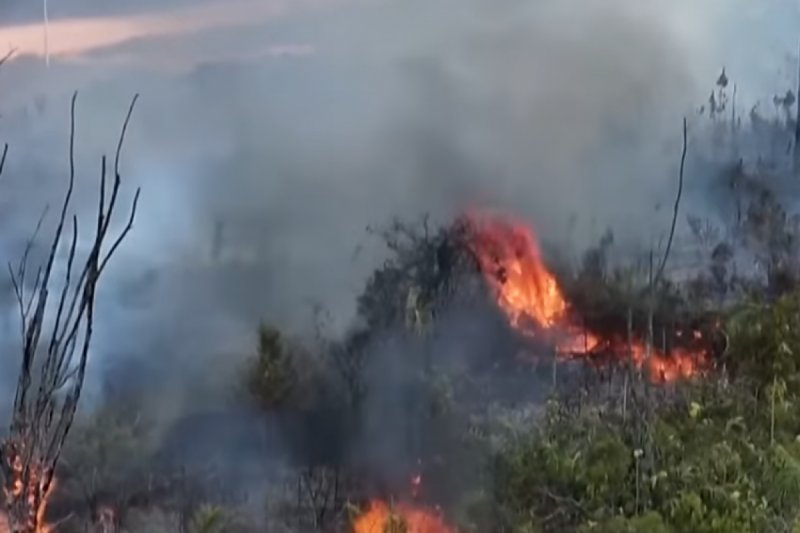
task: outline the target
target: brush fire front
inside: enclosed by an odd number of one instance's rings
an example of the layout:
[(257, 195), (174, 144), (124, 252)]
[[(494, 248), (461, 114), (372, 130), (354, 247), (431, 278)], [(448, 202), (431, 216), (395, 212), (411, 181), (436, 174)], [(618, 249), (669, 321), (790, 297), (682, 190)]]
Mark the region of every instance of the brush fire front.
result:
[[(708, 338), (709, 327), (694, 324), (672, 328), (669, 335), (659, 335), (654, 343), (646, 343), (639, 337), (625, 335), (625, 316), (617, 312), (608, 320), (595, 320), (589, 313), (578, 311), (586, 307), (569, 296), (554, 274), (546, 266), (534, 233), (526, 225), (507, 216), (481, 212), (467, 214), (458, 221), (455, 229), (460, 230), (458, 243), (477, 264), (480, 275), (479, 281), (481, 304), (486, 303), (484, 287), (489, 289), (489, 306), (500, 311), (501, 322), (509, 326), (514, 340), (521, 337), (527, 356), (535, 362), (542, 354), (555, 354), (558, 360), (576, 360), (587, 366), (606, 366), (628, 361), (655, 382), (669, 382), (694, 376), (710, 368), (712, 351)], [(393, 487), (408, 485), (401, 496), (390, 492), (368, 490), (357, 497), (365, 503), (348, 526), (356, 533), (457, 533), (457, 528), (448, 521), (437, 503), (449, 506), (441, 497), (425, 495), (423, 474), (413, 472)], [(55, 533), (56, 527), (45, 524), (44, 513), (55, 483), (50, 483), (43, 493), (39, 480), (47, 477), (33, 466), (23, 470), (22, 453), (6, 454), (13, 461), (14, 485), (5, 493), (6, 505), (12, 505), (23, 497), (34, 514), (22, 529), (4, 529), (4, 516), (0, 514), (0, 533)], [(96, 512), (95, 523), (105, 530), (114, 530), (118, 519), (112, 509), (103, 507)], [(502, 325), (503, 334), (507, 336), (509, 329)], [(475, 271), (470, 259), (470, 275)], [(428, 490), (436, 483), (428, 483)]]
[(680, 340), (667, 349), (634, 337), (612, 333), (608, 334), (593, 330), (567, 299), (557, 280), (545, 265), (534, 233), (523, 223), (506, 216), (485, 212), (472, 212), (462, 217), (461, 224), (466, 230), (465, 244), (474, 256), (499, 308), (506, 316), (510, 325), (516, 332), (541, 344), (550, 345), (560, 359), (581, 359), (591, 363), (611, 359), (628, 359), (637, 368), (641, 369), (654, 382), (668, 382), (691, 377), (708, 368), (710, 364), (710, 350), (701, 332), (697, 329), (686, 335), (677, 330), (670, 340)]
[[(611, 320), (594, 320), (579, 312), (554, 275), (546, 266), (534, 233), (523, 223), (507, 216), (484, 212), (471, 212), (461, 217), (454, 226), (461, 243), (473, 256), (494, 303), (501, 312), (513, 333), (523, 339), (526, 355), (534, 363), (540, 354), (555, 354), (559, 361), (575, 360), (591, 367), (607, 367), (627, 361), (655, 383), (667, 383), (696, 376), (710, 368), (712, 351), (705, 325), (694, 324), (684, 329), (672, 328), (668, 337), (664, 332), (656, 342), (647, 343), (637, 336), (625, 334), (625, 313), (613, 313)], [(412, 475), (410, 496), (405, 498), (372, 498), (353, 522), (353, 533), (456, 533), (457, 529), (448, 523), (439, 507), (420, 503), (422, 476)]]
[(441, 514), (438, 510), (403, 502), (391, 505), (379, 500), (374, 500), (369, 503), (367, 511), (355, 520), (353, 526), (353, 533), (456, 533), (456, 530), (446, 524)]

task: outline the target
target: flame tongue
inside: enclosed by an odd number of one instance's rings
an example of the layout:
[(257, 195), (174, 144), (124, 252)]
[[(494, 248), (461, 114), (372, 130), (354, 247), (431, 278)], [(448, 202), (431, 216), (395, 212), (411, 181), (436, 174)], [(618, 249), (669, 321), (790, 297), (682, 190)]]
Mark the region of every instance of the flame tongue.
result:
[(483, 215), (471, 215), (467, 218), (468, 226), (473, 230), (469, 244), (489, 282), (497, 294), (497, 303), (506, 314), (514, 327), (522, 327), (525, 318), (535, 321), (540, 327), (551, 328), (563, 320), (567, 310), (567, 305), (554, 276), (544, 266), (538, 244), (533, 234), (524, 225), (498, 217)]
[(385, 502), (374, 500), (370, 502), (368, 510), (357, 518), (352, 526), (355, 533), (456, 533), (455, 530), (446, 525), (439, 513), (420, 506), (402, 503), (390, 508)]
[(638, 340), (631, 343), (589, 332), (578, 326), (555, 277), (545, 266), (534, 233), (524, 224), (508, 217), (482, 212), (472, 213), (464, 217), (468, 234), (467, 245), (477, 259), (480, 269), (495, 295), (497, 304), (507, 317), (511, 326), (526, 336), (534, 336), (555, 346), (557, 353), (564, 357), (587, 356), (603, 351), (629, 355), (633, 363), (639, 367), (644, 366), (654, 381), (669, 381), (693, 375), (706, 358), (706, 351), (693, 352), (683, 349), (675, 349), (668, 355), (651, 349), (648, 359), (646, 345)]

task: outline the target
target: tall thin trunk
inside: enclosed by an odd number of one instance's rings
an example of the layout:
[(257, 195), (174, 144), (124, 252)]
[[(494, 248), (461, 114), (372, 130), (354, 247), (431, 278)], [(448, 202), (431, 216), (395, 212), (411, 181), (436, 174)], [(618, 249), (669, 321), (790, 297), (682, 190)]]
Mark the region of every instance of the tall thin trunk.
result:
[(624, 364), (623, 398), (622, 401), (622, 415), (623, 419), (626, 418), (627, 412), (627, 407), (629, 383), (633, 357), (633, 321), (632, 308), (629, 304), (627, 312), (627, 349), (628, 351), (626, 360)]
[(776, 395), (777, 375), (774, 375), (773, 381), (771, 389), (770, 408), (770, 444), (774, 446), (775, 438), (775, 417)]
[(737, 121), (736, 108), (737, 86), (738, 85), (734, 84), (733, 89), (732, 101), (731, 108), (731, 130), (730, 132), (731, 138), (730, 142), (731, 146), (731, 152), (734, 157), (738, 154), (737, 139), (737, 135), (736, 119)]
[(798, 88), (796, 106), (795, 128), (794, 137), (794, 156), (795, 168), (800, 162), (800, 49), (799, 47), (798, 63)]
[(50, 63), (50, 58), (49, 35), (49, 23), (48, 4), (48, 0), (43, 0), (43, 22), (44, 44), (44, 48), (45, 64), (49, 69)]
[(649, 255), (649, 274), (647, 304), (647, 325), (646, 340), (644, 368), (645, 375), (649, 368), (653, 345), (654, 336), (653, 331), (655, 297), (654, 263), (653, 264), (654, 256), (652, 248)]

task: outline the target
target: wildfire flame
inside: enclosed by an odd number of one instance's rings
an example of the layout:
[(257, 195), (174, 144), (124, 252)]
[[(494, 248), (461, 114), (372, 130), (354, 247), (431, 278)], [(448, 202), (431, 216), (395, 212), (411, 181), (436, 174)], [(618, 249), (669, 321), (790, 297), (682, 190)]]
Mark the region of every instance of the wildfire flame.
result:
[(361, 514), (353, 523), (353, 533), (456, 533), (456, 531), (446, 524), (438, 511), (406, 503), (400, 503), (392, 507), (379, 500), (373, 500), (365, 513)]
[[(353, 523), (353, 533), (457, 533), (455, 529), (446, 524), (438, 506), (432, 508), (416, 503), (424, 480), (420, 470), (410, 476), (410, 501), (406, 500), (391, 506), (383, 501), (376, 499), (370, 501), (366, 511), (361, 514)], [(418, 459), (418, 467), (422, 469), (422, 461)]]
[[(34, 461), (28, 468), (28, 476), (29, 482), (27, 487), (24, 482), (25, 471), (21, 451), (12, 444), (7, 444), (7, 453), (11, 453), (10, 466), (14, 476), (10, 488), (4, 489), (4, 498), (7, 506), (24, 497), (27, 501), (27, 508), (31, 510), (31, 516), (27, 517), (26, 530), (35, 533), (54, 533), (54, 528), (46, 523), (45, 516), (49, 498), (57, 485), (54, 477), (42, 495), (43, 485), (48, 477), (43, 467)], [(10, 531), (10, 520), (8, 516), (0, 512), (0, 533), (5, 533), (5, 528)]]
[[(633, 364), (640, 368), (644, 367), (653, 381), (670, 381), (694, 375), (706, 360), (706, 352), (676, 348), (665, 354), (651, 347), (649, 353), (645, 343), (635, 340), (629, 344), (627, 340), (604, 337), (596, 332), (584, 331), (571, 309), (555, 277), (545, 266), (536, 237), (527, 225), (507, 217), (484, 212), (468, 214), (464, 219), (470, 232), (467, 244), (477, 259), (480, 268), (495, 295), (497, 304), (507, 317), (511, 326), (523, 334), (536, 337), (553, 343), (560, 357), (590, 356), (601, 352), (629, 354)], [(699, 338), (701, 332), (693, 332), (695, 339)]]

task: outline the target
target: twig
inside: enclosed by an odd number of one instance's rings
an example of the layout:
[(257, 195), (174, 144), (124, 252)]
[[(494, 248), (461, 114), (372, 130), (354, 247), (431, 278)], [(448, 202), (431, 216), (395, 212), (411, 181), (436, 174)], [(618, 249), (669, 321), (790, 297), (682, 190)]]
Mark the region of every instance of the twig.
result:
[(0, 175), (2, 175), (9, 147), (7, 143), (6, 142), (3, 146), (2, 156), (1, 154), (0, 157)]
[(0, 57), (0, 66), (1, 66), (11, 58), (16, 52), (16, 48), (11, 48), (4, 56)]
[[(0, 175), (2, 175), (8, 151), (8, 145), (6, 142), (3, 146), (2, 155), (0, 155)], [(16, 50), (15, 48), (11, 48), (3, 57), (0, 57), (0, 67), (8, 60), (12, 57)]]
[(571, 497), (558, 495), (545, 488), (540, 488), (536, 491), (541, 495), (549, 499), (558, 504), (564, 504), (568, 505), (583, 515), (589, 514), (584, 506), (578, 501)]
[[(18, 523), (25, 523), (36, 529), (39, 524), (39, 512), (51, 487), (53, 476), (75, 416), (84, 381), (93, 329), (96, 288), (102, 269), (131, 229), (135, 217), (139, 194), (137, 190), (127, 224), (106, 254), (101, 253), (109, 229), (121, 183), (119, 160), (127, 128), (136, 99), (134, 98), (125, 120), (116, 150), (114, 185), (106, 206), (106, 165), (103, 157), (96, 231), (92, 246), (80, 271), (74, 270), (78, 235), (78, 220), (72, 215), (72, 234), (64, 278), (46, 348), (39, 343), (52, 306), (48, 305), (55, 260), (66, 225), (75, 183), (75, 123), (76, 91), (71, 102), (69, 152), (69, 182), (61, 207), (45, 265), (39, 268), (28, 303), (25, 279), (29, 252), (42, 221), (27, 245), (16, 273), (9, 267), (22, 321), (23, 348), (9, 437), (0, 445), (0, 459), (6, 492), (10, 484), (21, 485), (25, 490), (9, 504), (9, 514)], [(44, 359), (41, 364), (33, 364), (40, 352)], [(31, 373), (38, 368), (39, 375), (34, 382)], [(23, 465), (21, 472), (14, 466), (20, 459)], [(33, 395), (32, 383), (38, 384)], [(73, 283), (73, 274), (77, 274), (77, 281)]]
[(653, 279), (653, 285), (657, 284), (663, 274), (671, 249), (674, 237), (679, 210), (683, 187), (684, 177), (685, 162), (687, 151), (687, 121), (684, 116), (683, 123), (683, 145), (679, 172), (678, 189), (676, 197), (670, 231), (664, 255), (654, 278)]
[(140, 95), (137, 92), (132, 99), (127, 112), (118, 141), (115, 157), (115, 167), (114, 165), (115, 176), (119, 176), (119, 165), (121, 153), (124, 143), (127, 131), (134, 109)]

